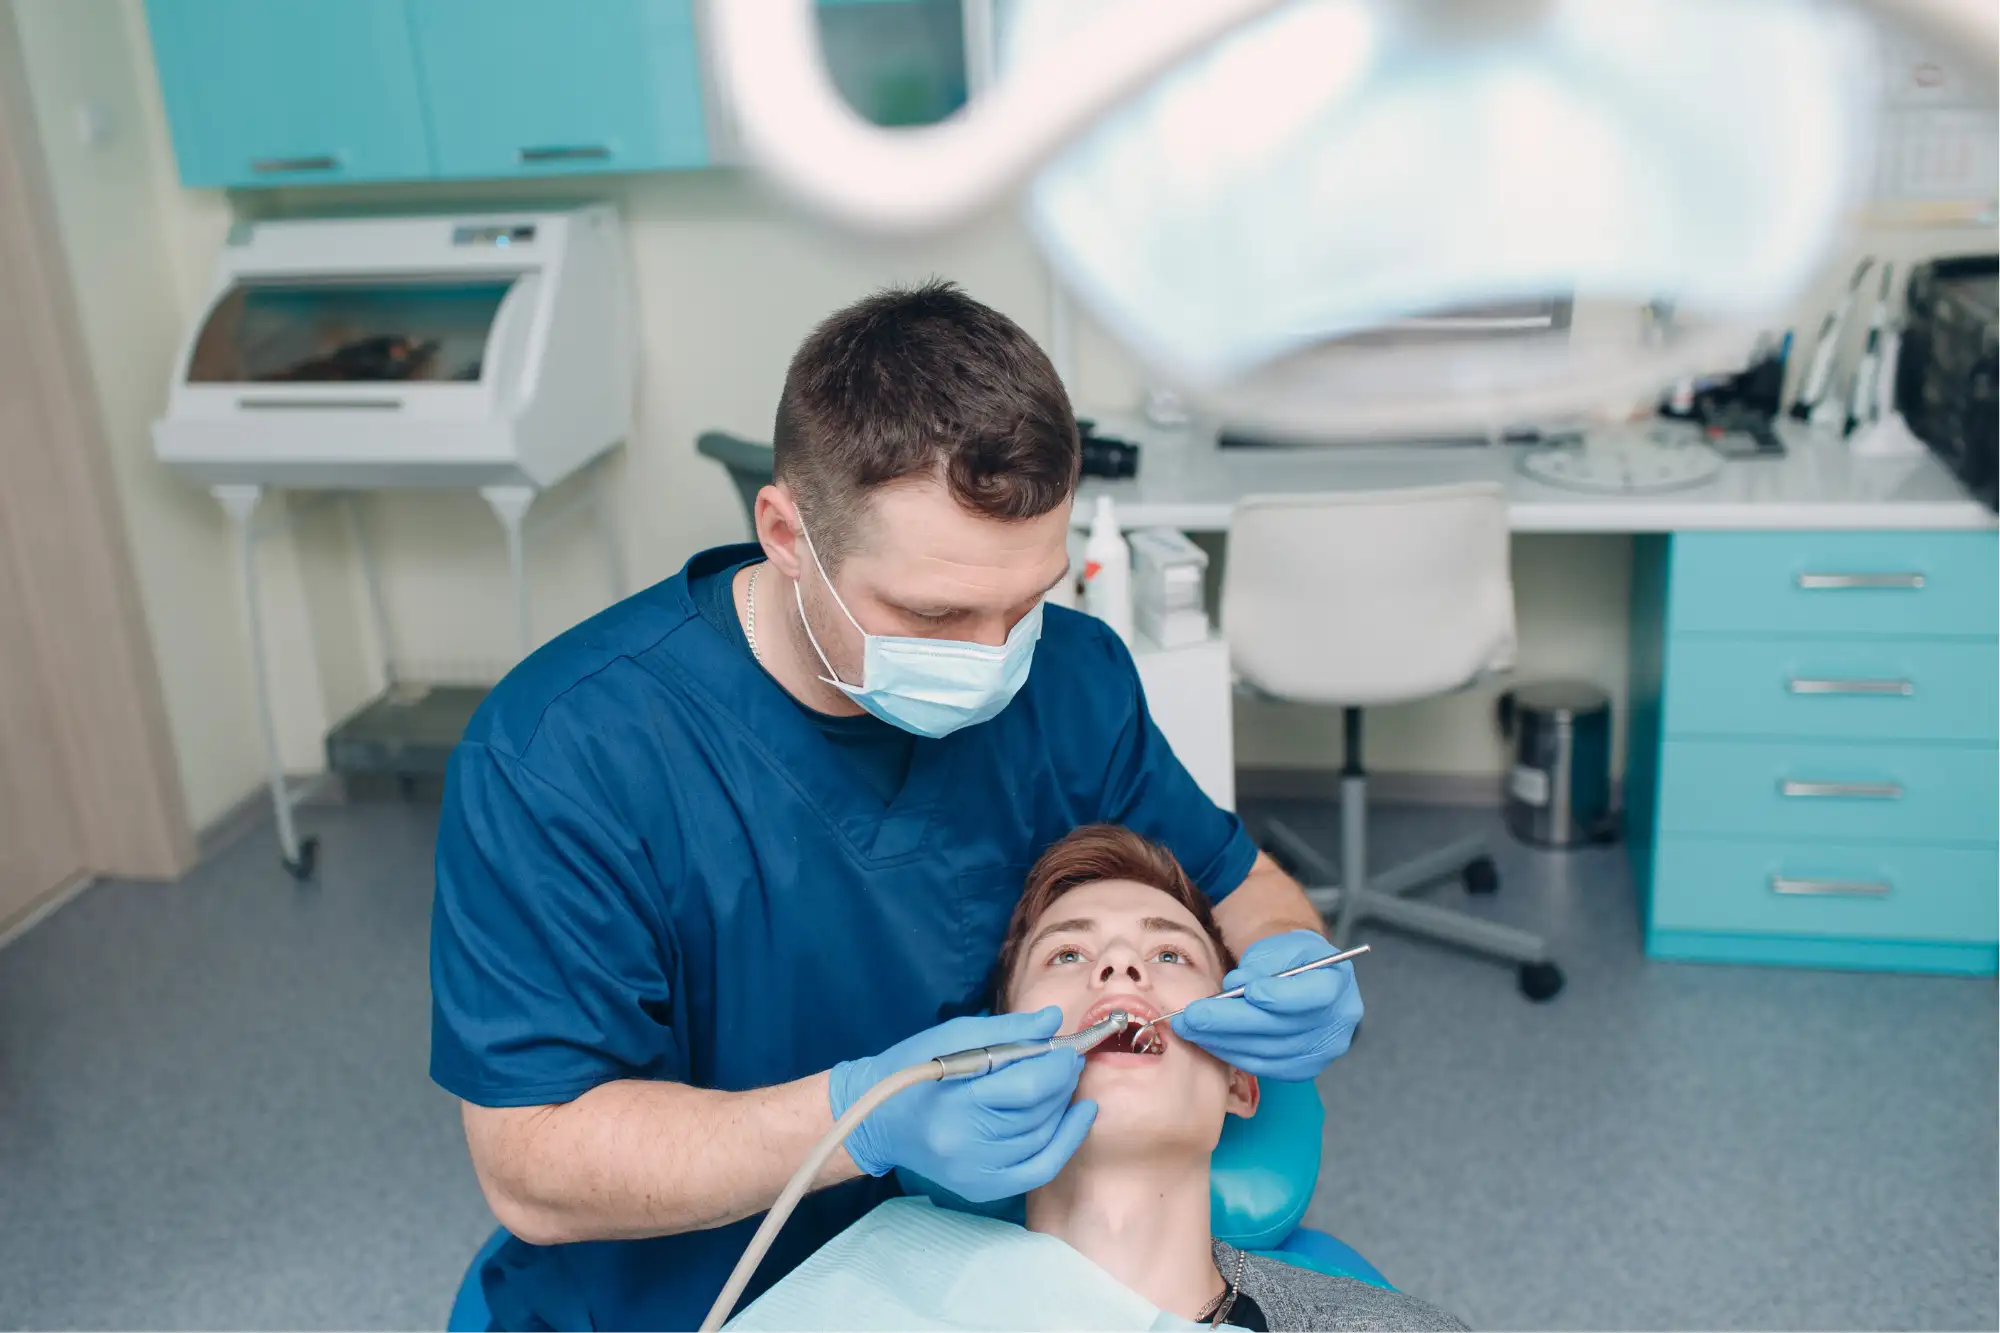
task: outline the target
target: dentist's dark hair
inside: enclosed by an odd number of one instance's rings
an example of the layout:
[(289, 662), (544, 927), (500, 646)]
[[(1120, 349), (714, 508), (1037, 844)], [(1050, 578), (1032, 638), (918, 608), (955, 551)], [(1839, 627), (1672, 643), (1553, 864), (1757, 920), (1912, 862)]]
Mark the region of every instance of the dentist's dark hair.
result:
[(854, 544), (870, 490), (909, 478), (935, 477), (964, 509), (1000, 521), (1019, 521), (1049, 513), (1073, 494), (1079, 474), (1080, 446), (1073, 411), (1062, 382), (1038, 344), (1014, 322), (945, 281), (934, 280), (916, 287), (886, 289), (827, 317), (805, 340), (789, 363), (773, 430), (775, 479), (793, 491), (821, 560), (831, 569)]
[(1009, 924), (990, 984), (990, 1005), (996, 1013), (1009, 1007), (1011, 980), (1030, 933), (1049, 907), (1070, 891), (1090, 884), (1113, 880), (1134, 882), (1163, 892), (1192, 913), (1214, 948), (1224, 973), (1236, 967), (1236, 958), (1225, 943), (1206, 894), (1192, 882), (1170, 850), (1129, 829), (1111, 823), (1082, 826), (1050, 846), (1031, 868)]

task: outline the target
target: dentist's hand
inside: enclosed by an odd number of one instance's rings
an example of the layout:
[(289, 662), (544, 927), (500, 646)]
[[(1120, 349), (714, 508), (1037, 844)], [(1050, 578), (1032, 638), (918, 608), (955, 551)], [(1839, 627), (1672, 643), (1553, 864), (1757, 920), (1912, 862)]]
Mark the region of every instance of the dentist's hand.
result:
[(1328, 940), (1314, 931), (1296, 930), (1259, 940), (1244, 953), (1240, 966), (1223, 978), (1223, 989), (1245, 986), (1242, 998), (1197, 1000), (1171, 1022), (1172, 1031), (1230, 1065), (1256, 1075), (1282, 1081), (1307, 1081), (1347, 1050), (1364, 1010), (1350, 961), (1287, 978), (1275, 974), (1336, 952)]
[[(1060, 1172), (1091, 1126), (1098, 1107), (1088, 1100), (1071, 1104), (1083, 1064), (1081, 1054), (1060, 1048), (972, 1079), (921, 1083), (899, 1094), (868, 1115), (846, 1140), (847, 1153), (864, 1173), (879, 1176), (898, 1166), (912, 1170), (973, 1202), (987, 1202), (1040, 1188)], [(831, 1070), (830, 1103), (836, 1119), (878, 1081), (902, 1068), (967, 1048), (1056, 1035), (1063, 1012), (1052, 1005), (1034, 1013), (957, 1018), (913, 1036), (876, 1057), (842, 1063)]]

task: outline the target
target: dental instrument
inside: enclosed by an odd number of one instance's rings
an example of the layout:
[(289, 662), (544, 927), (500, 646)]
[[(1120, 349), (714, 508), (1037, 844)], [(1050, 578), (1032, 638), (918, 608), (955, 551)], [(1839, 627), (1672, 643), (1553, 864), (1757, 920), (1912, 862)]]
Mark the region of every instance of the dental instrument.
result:
[[(1291, 977), (1326, 967), (1355, 958), (1370, 951), (1370, 946), (1366, 944), (1273, 974), (1277, 977)], [(1135, 1050), (1139, 1049), (1139, 1044), (1143, 1039), (1149, 1047), (1154, 1039), (1154, 1026), (1183, 1014), (1190, 1005), (1150, 1019), (1140, 1025), (1134, 1034), (1132, 1043)], [(1204, 999), (1228, 999), (1243, 997), (1245, 986), (1236, 986)]]
[(702, 1333), (719, 1329), (728, 1318), (772, 1242), (829, 1157), (863, 1119), (896, 1094), (923, 1082), (959, 1080), (981, 1076), (1059, 1048), (1085, 1053), (1131, 1026), (1134, 1019), (1124, 1010), (1115, 1010), (1098, 1022), (1075, 1032), (1041, 1039), (1001, 1043), (954, 1052), (904, 1068), (879, 1081), (860, 1096), (813, 1147), (767, 1213), (701, 1325)]
[(1853, 271), (1844, 294), (1837, 305), (1824, 316), (1808, 368), (1791, 409), (1791, 415), (1797, 420), (1812, 421), (1817, 411), (1819, 423), (1830, 423), (1828, 398), (1834, 366), (1843, 329), (1867, 275), (1875, 261), (1873, 256), (1864, 256)]
[(1880, 415), (1878, 388), (1881, 375), (1883, 338), (1893, 300), (1892, 289), (1895, 264), (1883, 261), (1877, 298), (1868, 328), (1862, 356), (1855, 372), (1843, 434), (1851, 437), (1857, 429), (1871, 425)]

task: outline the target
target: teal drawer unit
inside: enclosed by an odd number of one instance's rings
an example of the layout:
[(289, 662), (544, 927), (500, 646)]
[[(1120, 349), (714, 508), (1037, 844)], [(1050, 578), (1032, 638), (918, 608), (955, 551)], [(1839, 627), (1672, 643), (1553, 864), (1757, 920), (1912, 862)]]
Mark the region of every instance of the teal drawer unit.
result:
[(1627, 829), (1650, 955), (1676, 959), (1982, 973), (1995, 971), (2000, 893), (2000, 551), (1992, 531), (1937, 533), (1703, 533), (1639, 539), (1634, 558), (1631, 733)]
[(1992, 842), (1996, 809), (2000, 809), (2000, 766), (1990, 748), (1975, 746), (1833, 742), (1806, 745), (1781, 741), (1676, 740), (1665, 741), (1659, 767), (1658, 824), (1663, 833), (1741, 837), (1775, 836), (1786, 840), (1859, 839), (1918, 844), (1982, 845)]
[(435, 171), (404, 0), (147, 0), (146, 13), (180, 179), (189, 186), (269, 186), (426, 178)]
[(407, 0), (440, 172), (444, 177), (493, 177), (691, 168), (709, 161), (692, 0), (418, 0)]
[(2000, 871), (2000, 852), (1993, 846), (1973, 848), (1899, 844), (1682, 838), (1663, 841), (1657, 873), (1677, 889), (1656, 899), (1652, 925), (1660, 929), (1876, 938), (1905, 938), (1992, 945), (2000, 919), (1995, 883)]
[(1856, 636), (1947, 635), (1991, 638), (2000, 627), (2000, 571), (1996, 571), (1994, 534), (1987, 532), (1900, 533), (1896, 532), (1685, 533), (1672, 541), (1672, 599), (1668, 609), (1670, 633)]
[(2000, 705), (1996, 700), (1996, 670), (2000, 657), (1995, 642), (1923, 639), (1727, 638), (1684, 636), (1673, 640), (1663, 703), (1674, 735), (1765, 736), (1961, 741), (1993, 736)]

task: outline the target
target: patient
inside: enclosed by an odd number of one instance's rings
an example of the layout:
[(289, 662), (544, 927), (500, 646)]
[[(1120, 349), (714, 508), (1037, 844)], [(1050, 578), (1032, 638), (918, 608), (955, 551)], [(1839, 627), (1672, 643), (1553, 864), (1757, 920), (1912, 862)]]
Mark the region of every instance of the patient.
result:
[[(1210, 1160), (1227, 1115), (1253, 1115), (1258, 1103), (1258, 1081), (1181, 1040), (1163, 1023), (1149, 1053), (1134, 1052), (1129, 1038), (1114, 1038), (1088, 1055), (1077, 1094), (1100, 1105), (1093, 1129), (1061, 1174), (1026, 1199), (1027, 1228), (1060, 1239), (1158, 1308), (1202, 1323), (1223, 1322), (1249, 1329), (1459, 1329), (1458, 1320), (1415, 1299), (1356, 1281), (1244, 1254), (1210, 1236)], [(1123, 828), (1100, 825), (1079, 829), (1050, 848), (1031, 870), (996, 968), (994, 1007), (1023, 1012), (1057, 1004), (1070, 1032), (1120, 1008), (1142, 1021), (1217, 992), (1233, 963), (1204, 897), (1166, 850)]]
[[(1228, 1114), (1251, 1116), (1259, 1102), (1258, 1081), (1179, 1039), (1163, 1023), (1149, 1052), (1135, 1051), (1129, 1030), (1087, 1055), (1076, 1094), (1099, 1105), (1091, 1130), (1060, 1174), (1025, 1200), (1026, 1231), (1007, 1222), (909, 1198), (884, 1202), (776, 1284), (728, 1326), (733, 1329), (867, 1329), (1166, 1328), (1185, 1320), (1257, 1330), (1463, 1329), (1450, 1315), (1396, 1292), (1249, 1255), (1212, 1238), (1210, 1161)], [(1030, 871), (995, 968), (991, 1001), (994, 1010), (1062, 1009), (1062, 1031), (1075, 1031), (1120, 1008), (1141, 1022), (1217, 992), (1232, 962), (1205, 900), (1166, 850), (1125, 829), (1103, 825), (1081, 828), (1050, 848)]]

